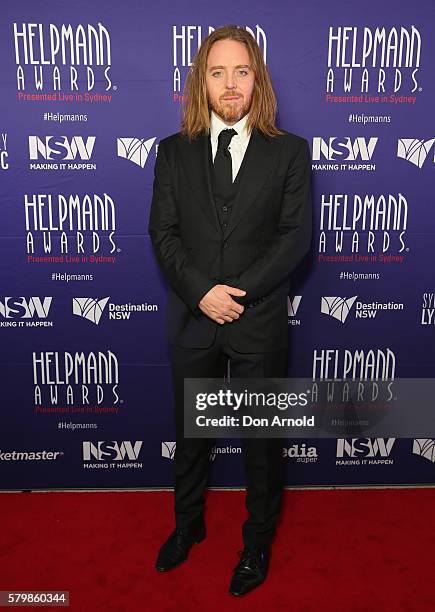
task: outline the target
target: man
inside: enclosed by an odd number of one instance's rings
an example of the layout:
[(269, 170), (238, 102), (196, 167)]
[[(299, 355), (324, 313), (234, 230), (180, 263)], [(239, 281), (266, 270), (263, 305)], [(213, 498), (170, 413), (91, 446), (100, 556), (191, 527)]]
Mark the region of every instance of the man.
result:
[[(309, 249), (311, 236), (310, 159), (308, 142), (299, 136), (280, 130), (275, 126), (276, 102), (268, 71), (259, 48), (251, 34), (236, 26), (226, 26), (213, 31), (201, 44), (187, 79), (181, 131), (160, 141), (156, 162), (149, 232), (157, 259), (169, 283), (167, 326), (175, 400), (176, 437), (175, 468), (175, 529), (160, 549), (156, 564), (157, 570), (166, 571), (186, 560), (191, 546), (205, 538), (203, 493), (206, 485), (212, 439), (184, 438), (183, 415), (183, 378), (221, 378), (229, 365), (231, 377), (285, 377), (287, 370), (287, 298), (289, 290), (289, 275)], [(246, 505), (249, 515), (242, 528), (244, 547), (231, 579), (230, 594), (243, 595), (264, 581), (268, 568), (271, 544), (279, 514), (284, 480), (284, 467), (281, 440), (252, 438), (243, 440), (247, 492)]]

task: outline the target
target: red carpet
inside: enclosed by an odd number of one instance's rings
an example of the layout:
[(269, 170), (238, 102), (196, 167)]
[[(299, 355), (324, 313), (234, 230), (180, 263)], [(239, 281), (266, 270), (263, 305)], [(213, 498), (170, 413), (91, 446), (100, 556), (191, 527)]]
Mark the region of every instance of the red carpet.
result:
[(270, 610), (300, 612), (351, 610), (355, 612), (425, 612), (434, 609), (435, 489), (421, 489), (288, 491), (267, 580), (261, 587), (238, 600), (227, 593), (231, 573), (242, 547), (240, 526), (245, 517), (244, 492), (216, 491), (208, 492), (207, 517), (208, 536), (205, 541), (193, 547), (187, 562), (171, 572), (160, 574), (154, 570), (154, 561), (159, 547), (172, 529), (172, 492), (62, 492), (1, 494), (0, 590), (69, 590), (72, 611), (185, 611)]

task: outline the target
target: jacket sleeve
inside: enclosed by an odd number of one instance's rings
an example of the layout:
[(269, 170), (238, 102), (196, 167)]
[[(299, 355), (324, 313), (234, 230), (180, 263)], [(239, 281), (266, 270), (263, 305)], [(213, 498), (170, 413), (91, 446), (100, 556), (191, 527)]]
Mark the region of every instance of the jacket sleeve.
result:
[(262, 255), (251, 264), (237, 279), (237, 286), (246, 291), (246, 295), (242, 297), (232, 296), (234, 300), (245, 306), (257, 301), (272, 291), (284, 281), (297, 266), (309, 249), (311, 241), (312, 227), (311, 178), (311, 165), (309, 145), (307, 140), (303, 139), (294, 159), (290, 165), (286, 176), (279, 221), (276, 235), (269, 246)]
[(203, 313), (197, 306), (202, 297), (217, 283), (208, 278), (189, 262), (189, 255), (182, 243), (179, 230), (179, 222), (170, 167), (164, 149), (164, 143), (160, 142), (158, 149), (154, 172), (153, 192), (148, 230), (156, 257), (169, 283), (196, 317), (200, 317)]

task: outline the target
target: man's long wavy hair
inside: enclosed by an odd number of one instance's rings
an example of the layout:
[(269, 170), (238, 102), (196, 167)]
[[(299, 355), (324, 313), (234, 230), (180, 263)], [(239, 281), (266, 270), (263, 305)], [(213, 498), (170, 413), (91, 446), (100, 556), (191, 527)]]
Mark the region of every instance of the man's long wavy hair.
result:
[(234, 40), (245, 44), (250, 58), (251, 67), (254, 72), (255, 78), (251, 105), (247, 122), (247, 129), (257, 128), (262, 134), (272, 137), (283, 133), (275, 125), (277, 103), (269, 72), (260, 49), (253, 36), (247, 31), (235, 25), (227, 25), (213, 31), (202, 43), (195, 56), (186, 80), (183, 97), (181, 128), (181, 134), (191, 140), (204, 130), (209, 134), (210, 126), (210, 110), (207, 97), (206, 80), (207, 61), (210, 49), (215, 42), (222, 40)]

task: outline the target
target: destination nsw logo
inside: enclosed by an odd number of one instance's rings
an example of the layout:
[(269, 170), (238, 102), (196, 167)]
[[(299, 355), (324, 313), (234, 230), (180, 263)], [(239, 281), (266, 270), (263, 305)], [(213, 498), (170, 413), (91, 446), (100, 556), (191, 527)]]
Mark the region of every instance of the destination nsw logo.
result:
[(117, 255), (121, 250), (115, 243), (116, 219), (116, 209), (115, 202), (107, 193), (101, 195), (93, 194), (80, 195), (24, 194), (24, 216), (26, 235), (27, 263), (65, 263), (72, 264), (105, 263), (115, 264)]
[(21, 23), (13, 22), (13, 39), (16, 69), (16, 80), (19, 100), (32, 100), (24, 92), (31, 90), (43, 91), (48, 90), (59, 93), (47, 99), (52, 100), (64, 99), (65, 90), (76, 93), (75, 99), (86, 102), (91, 101), (103, 101), (98, 97), (87, 93), (79, 94), (80, 90), (91, 91), (102, 84), (106, 91), (112, 88), (112, 82), (109, 75), (112, 64), (110, 33), (102, 24), (79, 24), (75, 26), (68, 24), (38, 23)]
[[(430, 160), (428, 164), (435, 164), (435, 150), (432, 148), (435, 141), (435, 137), (428, 140), (412, 138), (399, 138), (397, 142), (397, 157), (405, 160), (409, 162), (420, 169), (422, 168), (428, 158)], [(429, 155), (432, 149), (432, 152), (430, 156)]]
[(117, 356), (112, 351), (108, 350), (104, 352), (87, 352), (45, 351), (32, 353), (34, 395), (35, 413), (106, 413), (117, 414), (119, 410), (119, 405), (123, 403), (118, 394), (119, 376), (119, 365)]
[(424, 458), (433, 463), (435, 463), (435, 439), (414, 439), (413, 442), (412, 453), (416, 455)]
[(319, 232), (317, 240), (319, 263), (342, 262), (369, 264), (385, 264), (396, 263), (403, 264), (409, 251), (406, 241), (406, 234), (408, 219), (408, 201), (403, 194), (353, 194), (321, 194)]
[(144, 138), (124, 137), (119, 137), (117, 140), (117, 156), (126, 159), (144, 169), (147, 160), (157, 137), (153, 137), (146, 140)]
[[(88, 297), (77, 297), (73, 298), (72, 307), (73, 314), (88, 320), (97, 325), (98, 325), (104, 312), (106, 312), (108, 320), (129, 320), (132, 313), (158, 312), (158, 304), (140, 303), (128, 303), (120, 304), (109, 302), (110, 296), (100, 299)], [(108, 304), (108, 309), (105, 308)]]
[(354, 313), (354, 319), (374, 319), (379, 312), (403, 311), (404, 307), (404, 303), (388, 302), (364, 302), (357, 300), (358, 296), (352, 296), (348, 298), (337, 296), (323, 296), (321, 299), (321, 313), (339, 321), (343, 324), (347, 321), (350, 313)]
[[(209, 457), (210, 461), (213, 462), (217, 455), (241, 454), (242, 450), (241, 447), (229, 446), (212, 446)], [(170, 460), (174, 460), (175, 456), (176, 448), (176, 442), (172, 441), (163, 441), (161, 445), (161, 456)]]
[[(374, 28), (357, 26), (329, 26), (326, 83), (326, 102), (332, 102), (415, 103), (415, 97), (408, 94), (422, 91), (417, 78), (420, 66), (422, 41), (420, 31), (412, 25), (411, 27), (378, 27)], [(375, 96), (360, 95), (375, 92), (381, 95)]]
[[(173, 102), (181, 102), (183, 99), (183, 93), (185, 81), (194, 56), (201, 44), (203, 39), (216, 29), (212, 26), (188, 25), (172, 25), (172, 46), (173, 68), (172, 78), (173, 82), (173, 92), (172, 96)], [(253, 28), (246, 26), (245, 30), (249, 32), (256, 41), (262, 51), (264, 61), (267, 63), (267, 38), (263, 29), (258, 24)]]

